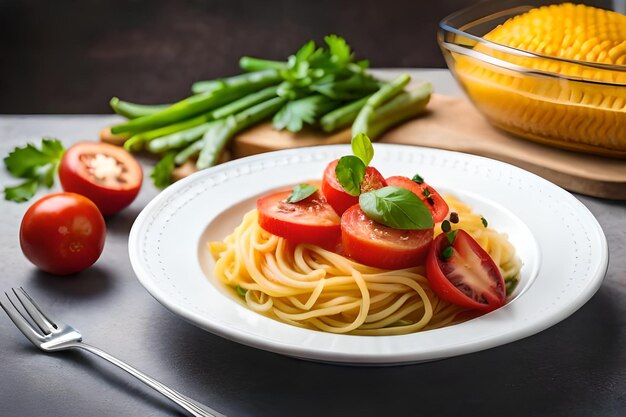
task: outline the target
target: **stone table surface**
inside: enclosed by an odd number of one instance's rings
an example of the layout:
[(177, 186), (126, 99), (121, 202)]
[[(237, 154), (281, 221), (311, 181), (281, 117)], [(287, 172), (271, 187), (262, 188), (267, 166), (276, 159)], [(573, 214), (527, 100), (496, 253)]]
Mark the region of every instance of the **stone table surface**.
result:
[[(127, 235), (139, 211), (158, 193), (147, 178), (137, 200), (129, 208), (107, 220), (108, 235), (103, 254), (94, 266), (72, 277), (55, 277), (39, 271), (22, 256), (18, 241), (19, 224), (28, 205), (2, 201), (0, 223), (0, 291), (22, 285), (48, 310), (81, 330), (86, 341), (122, 359), (185, 394), (229, 416), (449, 416), (470, 415), (493, 416), (626, 416), (626, 203), (575, 195), (597, 218), (609, 241), (610, 261), (605, 281), (594, 297), (578, 311), (560, 323), (536, 335), (489, 350), (423, 364), (388, 367), (351, 367), (307, 362), (244, 346), (198, 329), (169, 312), (147, 293), (134, 276), (127, 253)], [(153, 416), (184, 415), (167, 400), (118, 369), (89, 354), (80, 352), (44, 354), (34, 348), (4, 315), (0, 313), (0, 415), (4, 417)], [(99, 129), (117, 120), (116, 116), (98, 115), (0, 116), (0, 155), (43, 136), (61, 137), (66, 145), (81, 140), (96, 140)], [(447, 94), (462, 94), (446, 70), (412, 70), (415, 78), (433, 81), (436, 91)], [(13, 183), (4, 169), (0, 174), (1, 186)], [(146, 167), (154, 161), (141, 160)]]

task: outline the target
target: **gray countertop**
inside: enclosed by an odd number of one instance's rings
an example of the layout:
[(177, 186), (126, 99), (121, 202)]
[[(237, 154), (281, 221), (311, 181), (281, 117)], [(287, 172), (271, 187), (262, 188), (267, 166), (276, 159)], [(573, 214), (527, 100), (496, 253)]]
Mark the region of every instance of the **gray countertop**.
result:
[[(293, 359), (234, 343), (194, 327), (168, 312), (143, 289), (132, 272), (127, 253), (127, 235), (137, 214), (157, 192), (147, 178), (137, 200), (127, 210), (107, 219), (108, 234), (103, 254), (94, 266), (72, 277), (55, 277), (39, 271), (22, 256), (18, 241), (19, 222), (29, 205), (2, 201), (0, 222), (1, 256), (0, 291), (22, 285), (49, 311), (80, 329), (86, 341), (122, 359), (185, 394), (229, 416), (396, 416), (410, 415), (439, 416), (477, 415), (488, 416), (626, 416), (626, 243), (626, 202), (615, 202), (576, 195), (598, 219), (608, 239), (610, 255), (609, 269), (602, 287), (588, 303), (566, 320), (532, 337), (481, 352), (419, 365), (374, 368), (328, 365)], [(86, 353), (76, 352), (44, 354), (35, 349), (2, 313), (0, 317), (0, 416), (158, 416), (181, 415), (175, 406), (123, 372)], [(79, 140), (95, 140), (100, 129), (116, 120), (116, 116), (0, 116), (0, 156), (19, 146), (47, 135), (62, 138), (66, 145)], [(415, 78), (433, 81), (436, 91), (447, 94), (461, 94), (448, 72), (443, 70), (414, 71)], [(6, 172), (0, 173), (2, 187), (12, 182)], [(145, 167), (153, 162), (145, 158)]]

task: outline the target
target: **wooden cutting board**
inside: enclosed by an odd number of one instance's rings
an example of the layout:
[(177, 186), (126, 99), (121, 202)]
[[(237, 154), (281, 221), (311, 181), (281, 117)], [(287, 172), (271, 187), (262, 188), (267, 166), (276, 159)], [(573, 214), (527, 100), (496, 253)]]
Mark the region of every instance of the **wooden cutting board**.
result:
[[(581, 154), (553, 148), (516, 138), (492, 127), (466, 99), (434, 94), (428, 106), (428, 111), (421, 117), (407, 122), (388, 132), (378, 142), (423, 146), (463, 152), (488, 157), (516, 165), (543, 177), (571, 191), (592, 196), (626, 201), (626, 160)], [(233, 142), (231, 151), (233, 157), (237, 158), (274, 150), (298, 147), (340, 143), (349, 143), (351, 138), (349, 129), (344, 130), (330, 136), (321, 134), (313, 130), (307, 130), (294, 134), (290, 132), (274, 130), (269, 123), (257, 126), (242, 133)]]

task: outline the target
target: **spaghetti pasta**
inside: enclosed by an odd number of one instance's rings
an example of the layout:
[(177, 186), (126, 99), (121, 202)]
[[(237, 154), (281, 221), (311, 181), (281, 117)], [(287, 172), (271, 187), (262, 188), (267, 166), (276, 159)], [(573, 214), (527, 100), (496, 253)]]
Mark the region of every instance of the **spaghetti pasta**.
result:
[[(423, 266), (397, 270), (385, 270), (363, 265), (341, 255), (312, 244), (295, 244), (267, 232), (258, 225), (258, 211), (253, 209), (245, 215), (241, 224), (222, 242), (210, 242), (208, 246), (216, 262), (214, 271), (217, 278), (229, 287), (238, 288), (247, 306), (254, 311), (295, 326), (334, 333), (364, 335), (398, 335), (445, 326), (468, 317), (464, 310), (437, 297), (429, 287)], [(491, 256), (509, 281), (518, 279), (521, 264), (506, 236), (484, 225), (481, 216), (471, 212), (470, 208), (453, 197), (445, 197), (451, 209), (459, 214), (459, 222), (454, 227), (463, 229), (472, 235)], [(438, 224), (434, 229), (441, 234), (441, 228)]]

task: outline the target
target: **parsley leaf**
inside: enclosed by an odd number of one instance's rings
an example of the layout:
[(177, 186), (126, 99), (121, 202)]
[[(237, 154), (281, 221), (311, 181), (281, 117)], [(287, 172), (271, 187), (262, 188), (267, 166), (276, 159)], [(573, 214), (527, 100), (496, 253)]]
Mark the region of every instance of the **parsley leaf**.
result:
[(309, 76), (310, 63), (310, 59), (315, 56), (316, 50), (315, 42), (311, 39), (299, 49), (296, 53), (288, 58), (287, 68), (280, 72), (283, 79), (299, 86), (305, 86), (310, 84), (312, 80)]
[(18, 185), (4, 188), (4, 194), (6, 200), (18, 202), (24, 202), (31, 199), (41, 185), (51, 189), (54, 183), (54, 177), (61, 159), (65, 150), (62, 144), (58, 139), (48, 138), (42, 138), (41, 149), (30, 143), (23, 147), (16, 147), (8, 156), (4, 158), (4, 162), (7, 169), (14, 177), (22, 178), (28, 180)]
[(24, 148), (16, 147), (8, 156), (4, 158), (5, 165), (7, 169), (13, 176), (21, 178), (35, 178), (38, 168), (45, 165), (57, 163), (63, 154), (64, 149), (61, 143), (58, 139), (46, 138), (42, 138), (41, 151), (34, 145), (29, 143)]
[(300, 184), (295, 186), (292, 192), (286, 200), (287, 203), (296, 203), (305, 199), (309, 197), (315, 193), (319, 189), (313, 185), (305, 184)]
[(328, 46), (331, 56), (332, 61), (339, 65), (344, 66), (349, 63), (352, 59), (352, 52), (349, 45), (347, 43), (344, 38), (341, 37), (334, 34), (330, 34), (332, 35), (325, 36), (324, 40)]
[(28, 201), (29, 199), (33, 197), (37, 190), (40, 183), (35, 179), (31, 179), (24, 182), (23, 183), (13, 187), (6, 187), (4, 190), (5, 199), (9, 201), (22, 202)]
[(329, 111), (337, 105), (336, 102), (322, 95), (313, 95), (301, 99), (290, 101), (282, 107), (280, 111), (273, 117), (273, 127), (278, 130), (286, 129), (292, 132), (298, 132), (303, 128), (304, 122), (311, 125), (315, 123), (317, 117)]
[(175, 160), (176, 152), (171, 152), (167, 154), (156, 164), (151, 173), (150, 176), (153, 180), (155, 186), (160, 189), (163, 189), (170, 185), (172, 181), (172, 173), (175, 167)]
[(392, 186), (388, 186), (370, 192), (364, 193), (359, 196), (359, 204), (364, 213), (374, 221), (393, 228), (405, 230), (420, 230), (432, 228), (434, 224), (432, 216), (429, 210), (419, 198), (412, 192), (404, 188)]

